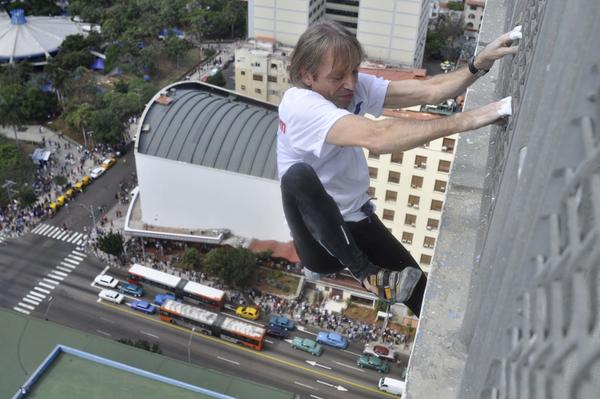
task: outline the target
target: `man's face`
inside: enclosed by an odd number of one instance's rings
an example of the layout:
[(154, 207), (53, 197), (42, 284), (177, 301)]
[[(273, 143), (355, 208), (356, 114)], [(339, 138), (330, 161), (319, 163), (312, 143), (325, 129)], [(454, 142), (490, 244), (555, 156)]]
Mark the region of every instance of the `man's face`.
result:
[(316, 75), (312, 76), (307, 72), (303, 78), (303, 82), (312, 90), (320, 94), (332, 102), (340, 108), (347, 108), (352, 100), (357, 81), (358, 71), (358, 65), (350, 66), (341, 62), (335, 63), (331, 50), (326, 54)]

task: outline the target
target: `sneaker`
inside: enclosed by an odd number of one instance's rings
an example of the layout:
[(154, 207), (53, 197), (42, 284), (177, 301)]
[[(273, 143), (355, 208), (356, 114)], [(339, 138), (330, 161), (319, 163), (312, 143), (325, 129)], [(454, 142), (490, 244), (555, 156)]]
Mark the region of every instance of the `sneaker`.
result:
[(359, 277), (359, 279), (365, 288), (376, 295), (381, 299), (390, 303), (406, 302), (411, 296), (416, 286), (422, 275), (422, 271), (413, 267), (407, 267), (400, 271), (393, 271), (373, 266)]

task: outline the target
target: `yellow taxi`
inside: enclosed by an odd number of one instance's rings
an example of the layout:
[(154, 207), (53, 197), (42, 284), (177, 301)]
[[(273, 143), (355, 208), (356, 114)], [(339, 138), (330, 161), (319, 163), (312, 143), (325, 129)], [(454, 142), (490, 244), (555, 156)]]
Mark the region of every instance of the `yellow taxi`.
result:
[(82, 181), (79, 181), (75, 183), (73, 187), (74, 187), (75, 190), (80, 192), (84, 190), (83, 189), (84, 185), (83, 185)]
[(65, 197), (69, 199), (74, 197), (76, 193), (76, 192), (73, 188), (69, 188), (64, 194)]
[(112, 167), (117, 161), (116, 159), (111, 157), (112, 158), (107, 158), (103, 160), (104, 161), (100, 164), (100, 168), (104, 169), (105, 171)]
[(67, 200), (65, 196), (63, 194), (56, 199), (56, 203), (59, 207), (64, 205)]
[(58, 205), (54, 202), (50, 202), (49, 207), (52, 211), (56, 211), (58, 209)]
[(82, 184), (84, 187), (90, 184), (91, 182), (91, 178), (88, 176), (83, 176), (81, 180)]
[(247, 319), (254, 320), (258, 319), (260, 315), (259, 310), (253, 307), (245, 306), (240, 306), (236, 308), (235, 313), (239, 316)]

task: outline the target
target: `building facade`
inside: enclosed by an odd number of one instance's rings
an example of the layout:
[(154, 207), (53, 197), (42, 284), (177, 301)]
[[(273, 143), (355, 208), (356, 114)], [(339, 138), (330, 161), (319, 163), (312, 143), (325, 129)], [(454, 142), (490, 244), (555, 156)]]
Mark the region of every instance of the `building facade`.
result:
[(485, 0), (466, 0), (464, 6), (463, 17), (465, 25), (465, 36), (470, 40), (476, 40), (478, 36), (483, 16), (485, 4)]
[(363, 46), (368, 58), (406, 67), (421, 67), (423, 57), (431, 5), (431, 0), (381, 0), (377, 1), (355, 0), (250, 0), (248, 4), (248, 38), (268, 37), (290, 46), (295, 46), (299, 37), (306, 28), (322, 20), (335, 20), (355, 34)]

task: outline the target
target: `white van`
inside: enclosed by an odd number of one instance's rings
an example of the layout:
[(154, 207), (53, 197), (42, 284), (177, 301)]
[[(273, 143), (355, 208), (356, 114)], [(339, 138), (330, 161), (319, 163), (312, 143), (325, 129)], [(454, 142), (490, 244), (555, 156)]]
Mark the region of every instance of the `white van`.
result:
[(379, 379), (378, 385), (378, 389), (382, 391), (386, 392), (400, 396), (404, 393), (405, 385), (404, 381), (387, 377)]

